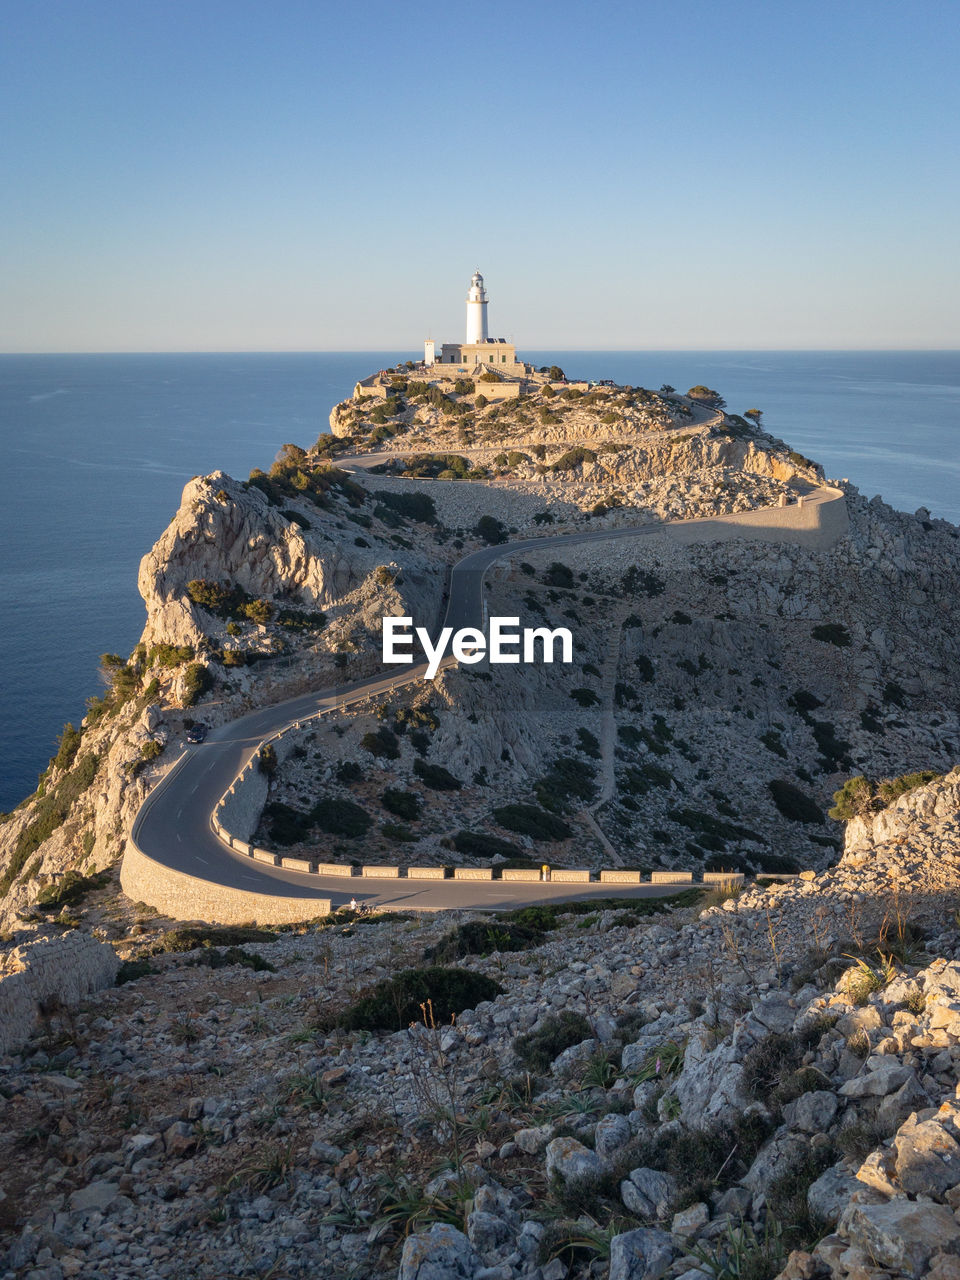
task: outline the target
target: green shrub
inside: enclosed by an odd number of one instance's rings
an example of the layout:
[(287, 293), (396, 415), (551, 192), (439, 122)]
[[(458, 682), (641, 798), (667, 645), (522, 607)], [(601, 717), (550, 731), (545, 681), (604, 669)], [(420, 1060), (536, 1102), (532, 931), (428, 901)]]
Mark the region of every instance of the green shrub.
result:
[(160, 756), (164, 748), (162, 743), (155, 739), (151, 739), (141, 745), (140, 752), (141, 758), (145, 761), (150, 761), (155, 759)]
[(567, 812), (571, 806), (571, 798), (587, 801), (593, 798), (596, 793), (595, 779), (596, 771), (594, 766), (574, 757), (558, 757), (545, 775), (534, 784), (534, 792), (537, 799), (545, 808), (555, 812)]
[(829, 817), (839, 821), (846, 821), (858, 816), (864, 816), (872, 810), (874, 797), (873, 788), (869, 780), (864, 775), (858, 775), (847, 780), (839, 790), (834, 793), (833, 806), (829, 811)]
[(148, 665), (153, 666), (158, 665), (165, 668), (174, 668), (193, 659), (195, 655), (195, 651), (192, 645), (177, 646), (165, 643), (161, 643), (153, 647), (149, 652)]
[(544, 581), (546, 585), (558, 588), (572, 588), (575, 584), (573, 573), (570, 567), (560, 562), (552, 562), (544, 574)]
[(452, 837), (452, 844), (457, 851), (475, 857), (489, 860), (496, 856), (512, 859), (524, 857), (523, 851), (519, 846), (495, 836), (461, 829)]
[(483, 975), (460, 969), (433, 966), (427, 968), (406, 970), (377, 984), (373, 990), (339, 1015), (335, 1024), (347, 1030), (395, 1031), (423, 1020), (423, 1007), (430, 1001), (434, 1020), (439, 1024), (448, 1023), (455, 1015), (482, 1002), (494, 999), (504, 991), (495, 981)]
[(521, 951), (537, 946), (544, 939), (544, 931), (531, 926), (498, 920), (494, 922), (472, 921), (458, 926), (425, 952), (424, 959), (433, 964), (448, 964), (469, 955), (487, 955), (495, 951), (502, 952)]
[(484, 515), (478, 521), (474, 528), (474, 533), (489, 545), (496, 545), (504, 543), (507, 539), (507, 530), (501, 521), (489, 515)]
[(279, 934), (249, 926), (230, 926), (184, 925), (167, 932), (153, 950), (153, 954), (168, 953), (182, 953), (208, 946), (238, 946), (248, 943), (268, 943), (276, 941)]
[(815, 801), (799, 788), (787, 781), (775, 779), (768, 782), (768, 788), (777, 809), (783, 816), (793, 821), (809, 824), (823, 825), (824, 821), (823, 813)]
[(193, 707), (213, 685), (213, 679), (207, 667), (201, 663), (193, 663), (186, 668), (183, 678), (183, 707)]
[(88, 892), (104, 887), (109, 881), (109, 872), (105, 871), (87, 877), (75, 870), (67, 870), (59, 882), (42, 888), (37, 895), (36, 902), (37, 907), (46, 911), (81, 902)]
[(327, 617), (323, 611), (295, 610), (287, 608), (280, 608), (275, 615), (275, 623), (289, 630), (300, 631), (318, 631), (324, 629), (327, 623)]
[(398, 759), (400, 754), (398, 738), (394, 732), (385, 726), (381, 726), (377, 731), (365, 733), (361, 741), (361, 747), (375, 756), (390, 759)]
[(885, 780), (879, 783), (877, 790), (879, 800), (884, 807), (888, 806), (901, 796), (919, 787), (941, 778), (942, 774), (936, 771), (927, 770), (902, 775), (896, 778)]
[(834, 804), (828, 815), (837, 820), (846, 821), (858, 816), (867, 816), (888, 806), (901, 796), (916, 788), (927, 784), (943, 776), (940, 772), (927, 770), (902, 775), (896, 778), (875, 782), (862, 775), (849, 778), (833, 796)]
[(446, 791), (459, 790), (463, 783), (443, 767), (435, 764), (429, 764), (419, 757), (414, 762), (413, 769), (415, 776), (419, 778), (427, 788), (438, 791)]
[(578, 687), (570, 691), (570, 697), (577, 702), (580, 706), (585, 708), (598, 704), (600, 700), (597, 694), (592, 690), (586, 687)]
[(325, 833), (353, 838), (365, 835), (372, 824), (372, 820), (365, 810), (353, 801), (334, 797), (320, 799), (311, 811), (310, 816), (313, 824)]
[(234, 946), (222, 951), (212, 947), (203, 949), (200, 955), (194, 963), (206, 966), (212, 969), (218, 969), (232, 965), (239, 965), (257, 972), (266, 971), (275, 973), (277, 968), (257, 953), (251, 953), (242, 948)]
[(592, 463), (596, 461), (597, 455), (594, 451), (584, 446), (575, 446), (562, 454), (550, 467), (551, 471), (560, 472), (570, 471), (585, 463)]
[(569, 838), (573, 833), (569, 825), (560, 818), (533, 804), (515, 803), (499, 807), (493, 810), (493, 816), (499, 825), (505, 828), (530, 837), (536, 840), (561, 840)]
[(419, 796), (413, 792), (393, 788), (389, 788), (382, 793), (381, 801), (384, 807), (391, 813), (408, 821), (414, 821), (418, 819), (421, 812), (422, 804)]
[(559, 1014), (548, 1017), (537, 1030), (517, 1037), (512, 1046), (514, 1053), (527, 1069), (535, 1073), (543, 1073), (549, 1070), (552, 1063), (563, 1051), (590, 1038), (593, 1033), (588, 1021), (580, 1014), (565, 1010)]
[(35, 802), (34, 817), (20, 833), (13, 845), (8, 864), (0, 879), (0, 897), (4, 896), (23, 870), (32, 854), (63, 824), (77, 800), (87, 791), (97, 773), (100, 758), (91, 752), (79, 757), (77, 762), (52, 790), (39, 796)]
[(766, 843), (759, 834), (739, 825), (719, 818), (705, 812), (695, 810), (689, 807), (683, 807), (672, 811), (669, 816), (676, 822), (700, 836), (713, 836), (724, 841), (730, 840), (734, 841), (745, 840), (761, 844)]
[(267, 826), (271, 843), (283, 846), (299, 843), (309, 836), (312, 825), (310, 815), (302, 812), (280, 801), (273, 801), (266, 804), (263, 811), (263, 821)]
[(155, 970), (148, 960), (144, 958), (123, 961), (116, 974), (115, 985), (120, 986), (128, 982), (153, 974)]
[(403, 517), (422, 523), (435, 524), (437, 520), (435, 504), (432, 497), (421, 491), (394, 493), (387, 491), (376, 491), (373, 495), (381, 504)]
[(813, 639), (839, 647), (848, 647), (853, 643), (845, 626), (837, 623), (815, 625), (811, 632)]

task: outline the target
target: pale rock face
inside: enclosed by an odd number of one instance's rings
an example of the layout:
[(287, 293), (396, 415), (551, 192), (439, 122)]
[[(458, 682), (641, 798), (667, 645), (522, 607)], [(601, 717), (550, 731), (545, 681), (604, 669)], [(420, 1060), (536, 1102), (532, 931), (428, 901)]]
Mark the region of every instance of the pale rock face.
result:
[(945, 1192), (960, 1184), (960, 1146), (941, 1124), (934, 1120), (917, 1121), (912, 1117), (900, 1127), (894, 1141), (896, 1156), (896, 1172), (901, 1186), (908, 1194), (942, 1200)]
[(185, 487), (178, 512), (157, 543), (141, 561), (138, 585), (147, 607), (148, 618), (144, 643), (198, 644), (205, 634), (185, 589), (193, 578), (232, 582), (258, 598), (270, 598), (280, 591), (291, 593), (305, 606), (319, 610), (358, 585), (368, 570), (383, 559), (322, 534), (323, 513), (318, 512), (309, 531), (285, 518), (256, 487), (247, 488), (220, 471), (190, 481)]
[(667, 1215), (669, 1208), (677, 1193), (677, 1183), (670, 1174), (647, 1168), (636, 1168), (620, 1185), (621, 1198), (629, 1211), (639, 1217), (663, 1219)]
[(609, 1280), (658, 1280), (667, 1271), (673, 1258), (674, 1246), (670, 1235), (662, 1230), (641, 1228), (614, 1237), (611, 1241), (610, 1250)]
[(942, 1205), (912, 1202), (904, 1199), (894, 1199), (882, 1205), (851, 1204), (841, 1220), (840, 1231), (879, 1265), (918, 1279), (923, 1275), (932, 1255), (938, 1252), (953, 1254), (960, 1252), (960, 1228), (949, 1209)]
[(555, 1175), (565, 1182), (598, 1179), (602, 1172), (601, 1162), (596, 1154), (571, 1137), (561, 1137), (551, 1140), (546, 1149), (546, 1172), (548, 1181)]
[(398, 1276), (398, 1280), (472, 1280), (482, 1263), (473, 1246), (465, 1235), (448, 1224), (436, 1222), (425, 1232), (409, 1236), (404, 1244)]

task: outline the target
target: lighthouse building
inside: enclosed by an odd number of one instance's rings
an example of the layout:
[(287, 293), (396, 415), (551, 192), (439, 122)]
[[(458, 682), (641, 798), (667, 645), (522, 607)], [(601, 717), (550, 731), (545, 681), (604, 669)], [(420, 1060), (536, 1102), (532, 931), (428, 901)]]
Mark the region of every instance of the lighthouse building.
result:
[(434, 341), (425, 342), (424, 363), (428, 366), (439, 364), (452, 367), (451, 371), (478, 373), (483, 366), (506, 377), (521, 377), (529, 372), (525, 364), (517, 360), (515, 346), (503, 338), (489, 338), (487, 312), (488, 300), (483, 278), (478, 269), (473, 275), (466, 299), (466, 341), (461, 344), (443, 343), (438, 358)]

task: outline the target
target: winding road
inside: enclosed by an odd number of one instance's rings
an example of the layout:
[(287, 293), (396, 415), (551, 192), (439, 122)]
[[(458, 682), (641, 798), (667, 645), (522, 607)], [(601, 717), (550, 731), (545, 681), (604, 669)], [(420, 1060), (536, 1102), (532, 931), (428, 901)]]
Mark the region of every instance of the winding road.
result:
[[(210, 818), (220, 798), (264, 740), (294, 722), (385, 695), (424, 678), (427, 664), (386, 669), (382, 674), (315, 692), (259, 709), (213, 730), (202, 745), (186, 747), (178, 761), (146, 798), (134, 822), (130, 840), (136, 848), (160, 865), (214, 884), (280, 898), (330, 900), (334, 908), (355, 897), (372, 905), (425, 910), (461, 907), (508, 908), (539, 901), (560, 901), (594, 896), (643, 897), (675, 892), (677, 886), (525, 883), (521, 882), (378, 880), (365, 877), (331, 878), (265, 865), (230, 849), (213, 831)], [(488, 568), (499, 560), (528, 551), (560, 550), (587, 543), (611, 542), (652, 536), (674, 526), (708, 525), (724, 518), (715, 516), (704, 520), (659, 522), (635, 526), (529, 538), (482, 548), (467, 555), (451, 569), (443, 627), (483, 627), (484, 579)], [(822, 489), (808, 499), (809, 506), (843, 499), (838, 491)], [(455, 664), (448, 656), (440, 669)]]

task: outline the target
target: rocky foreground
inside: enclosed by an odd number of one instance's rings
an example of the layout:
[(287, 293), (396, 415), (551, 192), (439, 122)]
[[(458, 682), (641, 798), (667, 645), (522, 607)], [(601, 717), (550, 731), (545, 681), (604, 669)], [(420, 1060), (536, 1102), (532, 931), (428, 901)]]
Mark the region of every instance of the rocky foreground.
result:
[[(3, 1280), (249, 1277), (398, 1277), (402, 1280), (553, 1280), (590, 1275), (618, 1280), (719, 1277), (957, 1277), (960, 1272), (960, 938), (955, 917), (960, 889), (960, 769), (849, 822), (843, 859), (829, 871), (646, 915), (637, 903), (496, 917), (399, 917), (241, 938), (175, 929), (141, 911), (117, 986), (71, 1009), (48, 1008), (40, 1033), (1, 1065)], [(381, 1001), (359, 1001), (403, 970), (434, 965), (422, 995), (458, 1006), (452, 1021), (426, 1008), (411, 1019), (395, 981)]]

